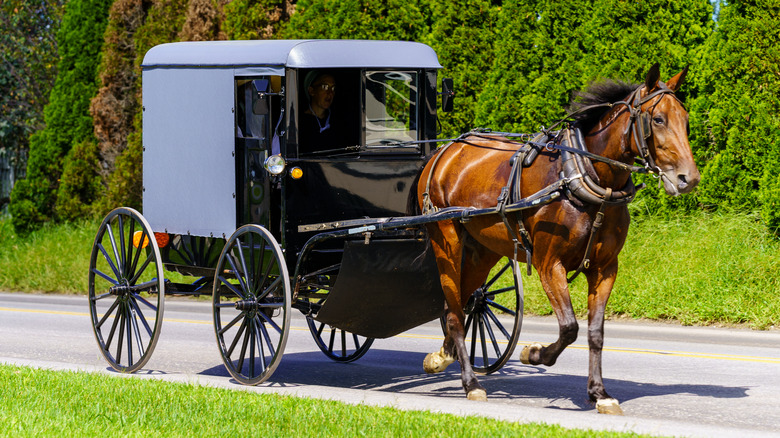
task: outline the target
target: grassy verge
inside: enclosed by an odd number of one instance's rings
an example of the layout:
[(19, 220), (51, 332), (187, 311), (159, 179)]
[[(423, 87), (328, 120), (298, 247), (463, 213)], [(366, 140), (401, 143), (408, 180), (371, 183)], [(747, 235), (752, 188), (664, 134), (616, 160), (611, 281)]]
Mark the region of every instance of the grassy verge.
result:
[(592, 437), (620, 437), (637, 435), (565, 429), (554, 425), (528, 424), (524, 425), (476, 417), (461, 417), (445, 414), (348, 405), (336, 402), (255, 393), (141, 379), (127, 379), (88, 373), (58, 372), (0, 365), (0, 426), (5, 436), (204, 436), (348, 436), (435, 436), (446, 430), (455, 431), (457, 436)]
[[(740, 214), (720, 215), (698, 213), (668, 218), (645, 216), (633, 220), (627, 243), (620, 257), (620, 272), (607, 309), (609, 315), (662, 320), (676, 320), (686, 324), (742, 324), (761, 329), (780, 325), (780, 241), (766, 230), (755, 216)], [(48, 227), (23, 238), (15, 235), (8, 220), (0, 220), (0, 291), (83, 293), (87, 290), (87, 273), (92, 242), (98, 226), (97, 221)], [(550, 305), (537, 277), (524, 277), (526, 313), (544, 315), (551, 314)], [(573, 302), (578, 315), (586, 315), (587, 288), (583, 275), (571, 285)]]

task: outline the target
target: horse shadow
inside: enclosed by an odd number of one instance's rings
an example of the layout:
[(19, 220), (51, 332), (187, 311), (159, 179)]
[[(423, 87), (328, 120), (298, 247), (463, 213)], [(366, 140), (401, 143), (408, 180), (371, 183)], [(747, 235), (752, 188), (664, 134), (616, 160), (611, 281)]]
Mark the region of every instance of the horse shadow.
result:
[[(460, 369), (457, 362), (440, 374), (427, 374), (421, 369), (425, 353), (372, 349), (362, 358), (352, 363), (339, 363), (329, 359), (319, 352), (305, 352), (286, 354), (272, 376), (262, 386), (286, 388), (310, 385), (332, 387), (335, 393), (340, 389), (355, 389), (430, 396), (454, 399), (465, 399), (460, 377)], [(516, 361), (510, 361), (503, 368), (492, 374), (479, 376), (480, 381), (487, 391), (490, 401), (545, 400), (544, 406), (553, 409), (581, 411), (593, 409), (594, 404), (586, 396), (587, 376), (556, 373), (554, 368), (524, 365)], [(622, 402), (649, 397), (685, 395), (723, 399), (736, 399), (748, 397), (747, 391), (751, 388), (711, 384), (670, 384), (639, 382), (621, 379), (605, 379), (605, 385), (613, 396)], [(220, 364), (199, 373), (204, 375), (230, 377), (224, 365)]]

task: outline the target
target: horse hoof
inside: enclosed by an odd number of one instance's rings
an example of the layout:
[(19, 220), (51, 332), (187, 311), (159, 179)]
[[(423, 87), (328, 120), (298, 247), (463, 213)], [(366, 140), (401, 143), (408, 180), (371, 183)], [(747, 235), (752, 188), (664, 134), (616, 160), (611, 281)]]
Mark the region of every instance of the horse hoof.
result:
[(431, 374), (442, 372), (451, 364), (456, 360), (444, 351), (444, 347), (442, 347), (440, 351), (426, 355), (423, 363), (423, 367), (426, 373)]
[(544, 347), (539, 343), (533, 343), (535, 344), (528, 345), (524, 347), (520, 354), (520, 362), (527, 365), (531, 364), (530, 360), (530, 356), (533, 352), (540, 351)]
[(615, 415), (624, 415), (623, 411), (620, 406), (618, 401), (615, 399), (609, 398), (611, 399), (601, 399), (596, 402), (596, 406), (598, 413), (604, 414)]
[(467, 394), (467, 396), (468, 400), (477, 401), (487, 401), (487, 397), (486, 392), (484, 389), (476, 389), (471, 391)]

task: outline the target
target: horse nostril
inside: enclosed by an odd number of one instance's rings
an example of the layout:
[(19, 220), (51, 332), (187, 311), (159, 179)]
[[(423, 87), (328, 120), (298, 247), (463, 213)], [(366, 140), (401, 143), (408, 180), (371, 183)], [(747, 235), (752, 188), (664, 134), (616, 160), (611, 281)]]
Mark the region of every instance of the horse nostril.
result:
[(686, 176), (682, 174), (681, 174), (679, 175), (678, 176), (678, 187), (681, 189), (683, 189), (688, 186), (688, 184)]

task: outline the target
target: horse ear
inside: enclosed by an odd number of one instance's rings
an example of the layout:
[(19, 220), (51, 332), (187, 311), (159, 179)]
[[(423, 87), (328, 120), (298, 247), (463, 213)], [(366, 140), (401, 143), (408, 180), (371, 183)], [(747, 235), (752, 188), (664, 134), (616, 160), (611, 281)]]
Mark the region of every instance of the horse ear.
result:
[(645, 81), (645, 87), (648, 92), (656, 87), (658, 82), (660, 78), (660, 63), (655, 63), (650, 69), (647, 74)]
[(682, 71), (667, 81), (666, 86), (674, 92), (678, 91), (678, 90), (684, 81), (686, 77), (688, 70), (688, 65)]

